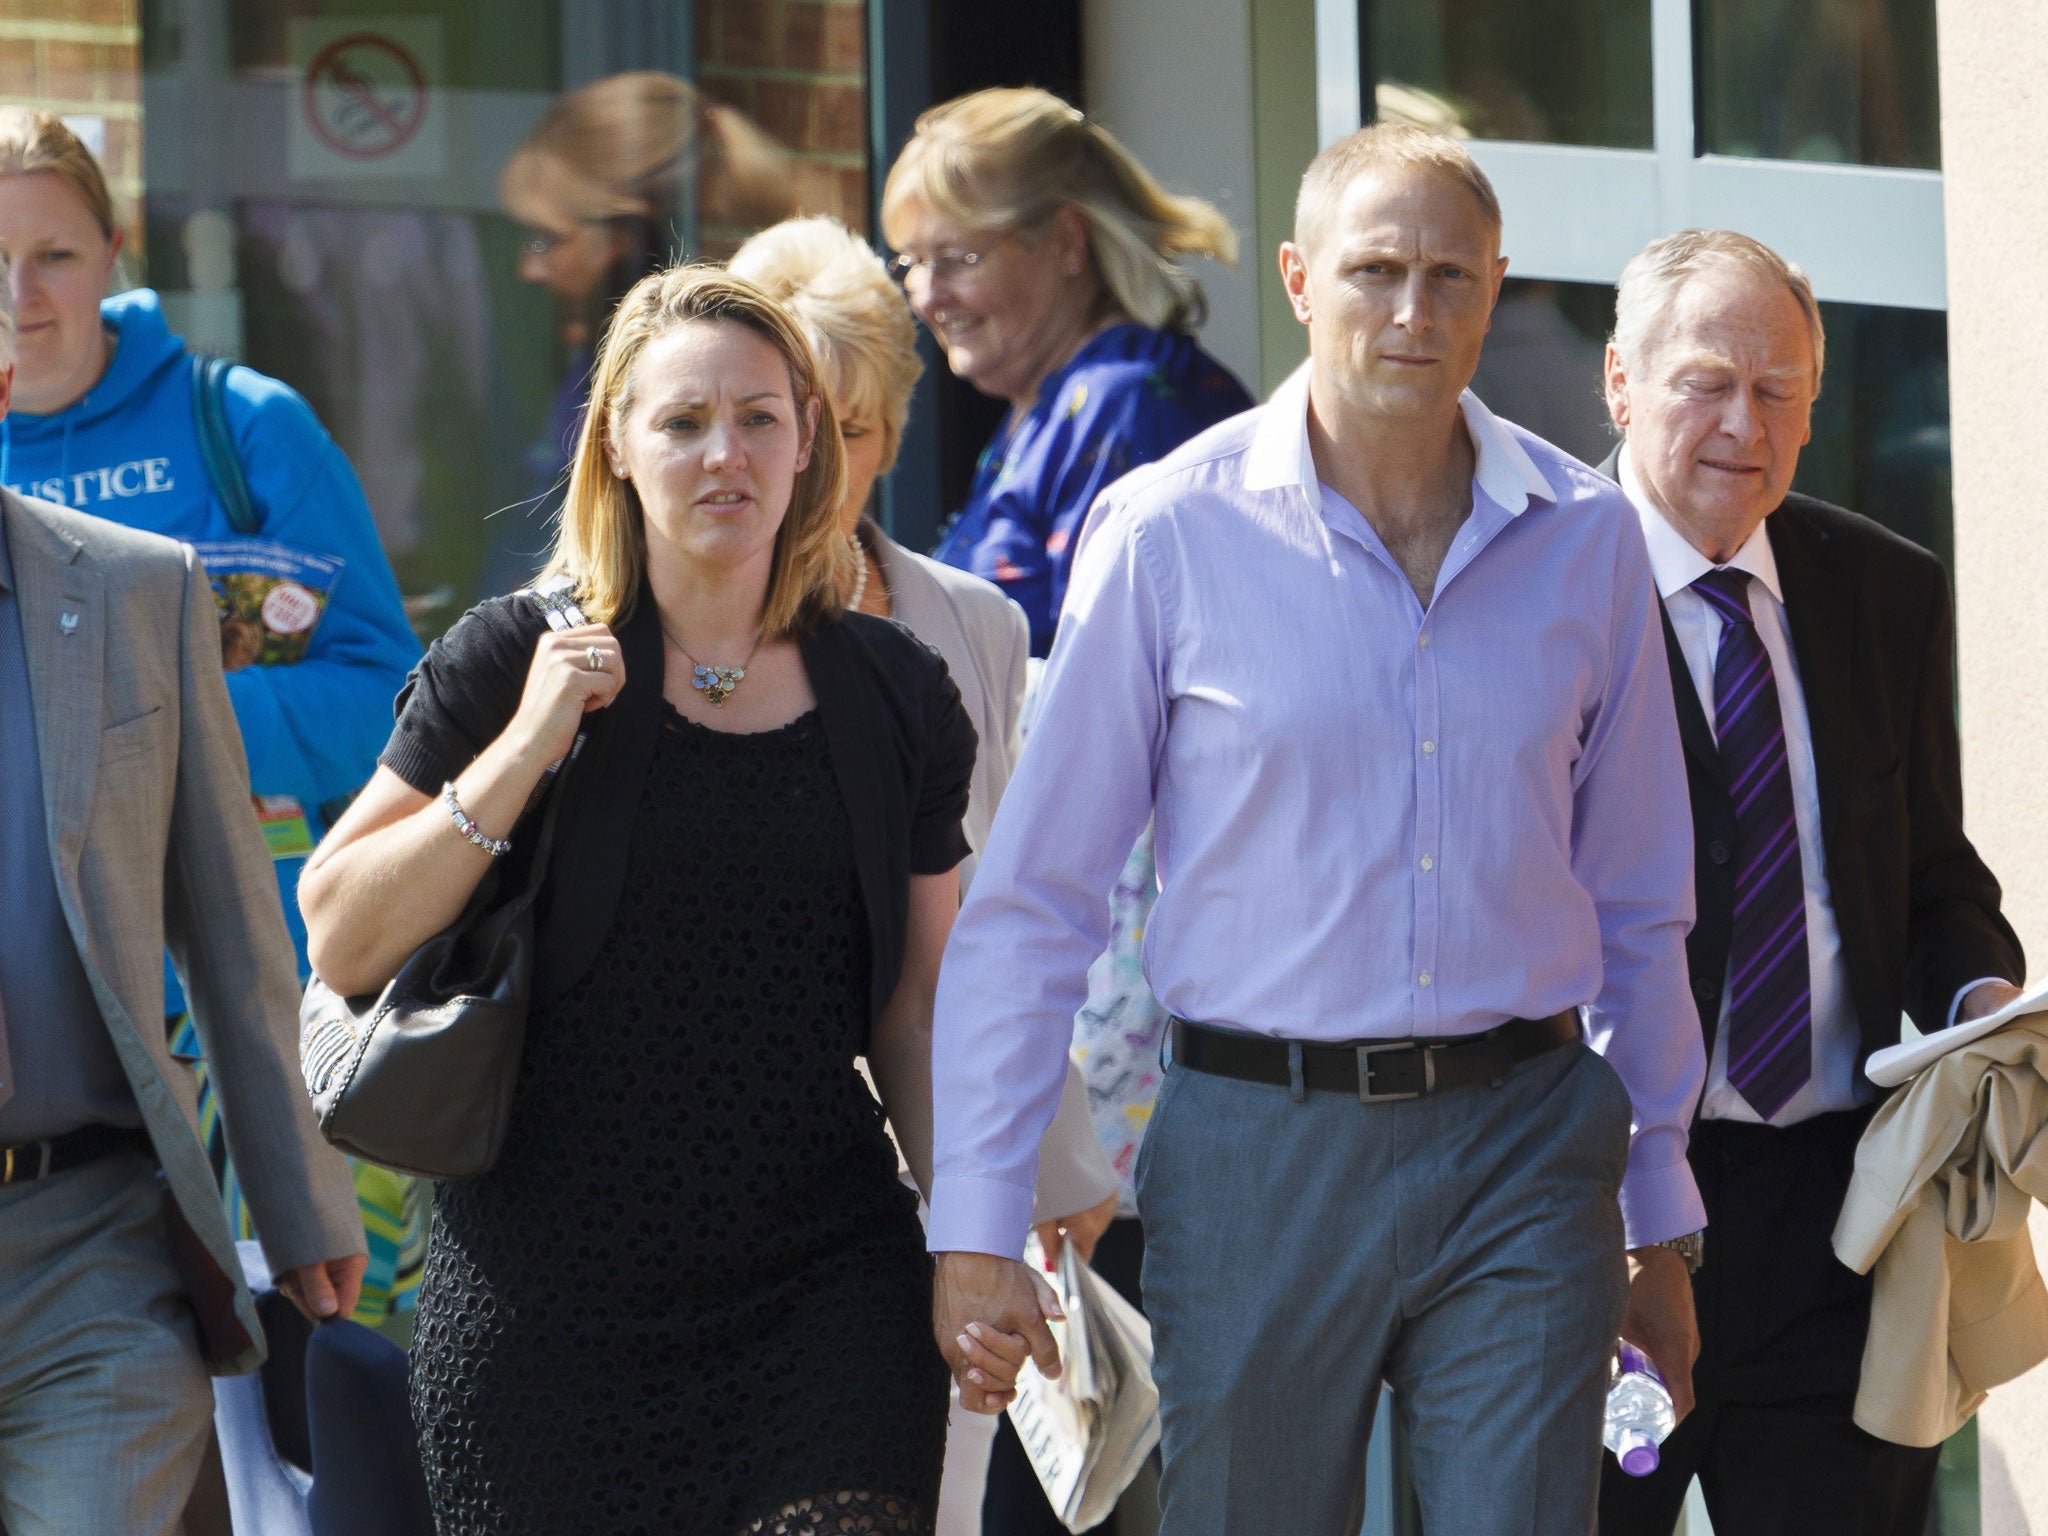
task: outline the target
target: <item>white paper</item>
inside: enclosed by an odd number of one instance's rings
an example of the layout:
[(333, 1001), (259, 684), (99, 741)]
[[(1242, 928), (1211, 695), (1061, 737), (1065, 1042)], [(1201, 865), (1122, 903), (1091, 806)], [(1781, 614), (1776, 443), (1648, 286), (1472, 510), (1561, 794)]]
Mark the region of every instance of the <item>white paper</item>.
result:
[[(1050, 1325), (1060, 1347), (1064, 1369), (1060, 1379), (1049, 1381), (1027, 1360), (1008, 1412), (1052, 1506), (1070, 1531), (1085, 1531), (1105, 1519), (1158, 1439), (1158, 1393), (1151, 1377), (1151, 1336), (1148, 1321), (1067, 1248), (1054, 1283), (1068, 1320)], [(1043, 1264), (1035, 1237), (1027, 1250), (1026, 1263)]]
[(2023, 991), (2018, 999), (1991, 1014), (1874, 1052), (1866, 1066), (1867, 1077), (1880, 1087), (1892, 1087), (1904, 1082), (1949, 1052), (1992, 1034), (2022, 1016), (2048, 1011), (2048, 982), (2039, 983)]

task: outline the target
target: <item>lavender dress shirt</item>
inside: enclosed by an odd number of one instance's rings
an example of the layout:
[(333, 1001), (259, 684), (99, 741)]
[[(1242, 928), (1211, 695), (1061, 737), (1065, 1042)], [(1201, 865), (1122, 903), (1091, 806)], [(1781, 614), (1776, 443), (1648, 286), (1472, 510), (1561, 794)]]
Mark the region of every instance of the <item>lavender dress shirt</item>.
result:
[(1618, 486), (1464, 396), (1464, 419), (1477, 453), (1470, 517), (1455, 539), (1427, 611), (1364, 517), (1317, 480), (1308, 442), (1306, 368), (1261, 407), (1224, 423), (1102, 493), (1079, 554), (1034, 727), (944, 958), (935, 1025), (936, 1170), (929, 1247), (1013, 1255), (1030, 1221), (1035, 1148), (1059, 1097), (1073, 1018), (1106, 932), (1108, 888), (1151, 813), (1162, 892), (1144, 940), (1145, 975), (1169, 1011), (1212, 1026), (1307, 1041), (1450, 1036), (1585, 1005), (1589, 1041), (1621, 1075), (1637, 1111), (1621, 1203), (1631, 1246), (1698, 1230), (1705, 1217), (1684, 1151), (1706, 1064), (1682, 950), (1692, 917), (1690, 808), (1655, 592), (1638, 519)]

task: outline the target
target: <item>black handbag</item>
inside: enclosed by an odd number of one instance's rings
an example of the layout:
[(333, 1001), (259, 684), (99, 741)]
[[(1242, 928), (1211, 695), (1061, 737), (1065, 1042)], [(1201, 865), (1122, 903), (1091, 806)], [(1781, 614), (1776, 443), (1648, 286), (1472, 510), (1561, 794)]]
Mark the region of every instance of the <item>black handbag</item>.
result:
[[(536, 949), (533, 908), (548, 867), (563, 803), (563, 782), (585, 741), (582, 733), (554, 771), (526, 882), (503, 899), (492, 870), (454, 923), (419, 947), (378, 994), (343, 999), (316, 976), (307, 987), (300, 1010), (300, 1064), (322, 1134), (337, 1148), (377, 1165), (438, 1180), (470, 1179), (490, 1169), (500, 1150), (522, 1053)], [(534, 594), (556, 630), (585, 622), (564, 581)]]

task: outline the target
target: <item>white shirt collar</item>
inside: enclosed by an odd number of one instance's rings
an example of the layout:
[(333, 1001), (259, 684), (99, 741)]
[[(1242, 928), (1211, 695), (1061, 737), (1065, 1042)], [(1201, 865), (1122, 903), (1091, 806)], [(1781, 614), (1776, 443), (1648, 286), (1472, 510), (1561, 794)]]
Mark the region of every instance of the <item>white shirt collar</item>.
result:
[[(1716, 568), (1652, 503), (1634, 470), (1626, 443), (1619, 454), (1618, 469), (1620, 484), (1637, 512), (1648, 549), (1653, 575), (1661, 598), (1667, 598), (1691, 586), (1699, 577)], [(1766, 518), (1725, 565), (1746, 572), (1762, 584), (1782, 606), (1784, 599)]]
[[(1304, 363), (1276, 388), (1263, 409), (1247, 452), (1244, 485), (1249, 492), (1299, 486), (1314, 509), (1322, 511), (1321, 489), (1310, 446), (1308, 428), (1310, 363)], [(1521, 515), (1532, 499), (1554, 501), (1558, 493), (1512, 431), (1468, 389), (1460, 396), (1460, 407), (1476, 454), (1475, 485), (1511, 516)]]

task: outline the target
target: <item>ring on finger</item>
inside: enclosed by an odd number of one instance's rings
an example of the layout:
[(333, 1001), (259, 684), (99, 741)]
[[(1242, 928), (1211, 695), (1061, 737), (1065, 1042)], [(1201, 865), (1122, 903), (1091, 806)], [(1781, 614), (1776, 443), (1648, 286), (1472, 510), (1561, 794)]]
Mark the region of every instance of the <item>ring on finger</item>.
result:
[(593, 672), (600, 672), (606, 670), (606, 659), (604, 654), (597, 646), (593, 645), (586, 648), (585, 657), (587, 669)]

